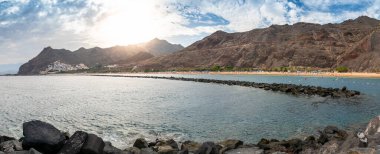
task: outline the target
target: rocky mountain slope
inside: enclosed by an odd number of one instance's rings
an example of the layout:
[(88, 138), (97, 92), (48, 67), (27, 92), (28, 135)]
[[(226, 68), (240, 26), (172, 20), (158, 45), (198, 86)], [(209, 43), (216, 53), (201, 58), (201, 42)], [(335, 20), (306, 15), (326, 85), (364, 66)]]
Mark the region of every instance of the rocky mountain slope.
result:
[(380, 71), (380, 21), (366, 16), (362, 16), (354, 20), (348, 20), (338, 24), (328, 24), (324, 25), (307, 23), (297, 23), (293, 25), (273, 25), (267, 28), (250, 30), (252, 31), (233, 33), (227, 33), (222, 31), (218, 31), (207, 37), (194, 43), (183, 50), (172, 54), (153, 58), (144, 61), (138, 64), (141, 69), (169, 69), (192, 68), (208, 68), (216, 65), (240, 68), (253, 68), (266, 69), (276, 67), (285, 67), (294, 66), (324, 68), (334, 68), (340, 66), (348, 67), (352, 71)]
[(63, 49), (54, 49), (50, 47), (44, 48), (37, 56), (21, 66), (19, 70), (18, 74), (22, 75), (35, 74), (39, 74), (39, 72), (47, 68), (47, 66), (51, 64), (56, 61), (59, 61), (66, 64), (76, 65), (82, 63), (90, 67), (94, 66), (97, 64), (105, 65), (116, 64), (120, 64), (136, 62), (144, 60), (157, 56), (162, 55), (183, 49), (182, 45), (177, 45), (171, 44), (164, 40), (154, 39), (149, 42), (142, 44), (133, 45), (125, 46), (116, 46), (108, 48), (101, 48), (97, 47), (89, 49), (81, 48), (75, 51), (71, 51)]

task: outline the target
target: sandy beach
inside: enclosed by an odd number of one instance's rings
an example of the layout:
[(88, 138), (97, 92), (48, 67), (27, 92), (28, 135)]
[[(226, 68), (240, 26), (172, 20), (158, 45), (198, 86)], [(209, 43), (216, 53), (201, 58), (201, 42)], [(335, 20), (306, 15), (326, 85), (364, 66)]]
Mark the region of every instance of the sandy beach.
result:
[(213, 74), (232, 75), (259, 75), (278, 76), (303, 76), (322, 77), (342, 77), (361, 78), (380, 78), (380, 73), (376, 73), (356, 72), (341, 73), (335, 72), (320, 72), (316, 73), (308, 72), (251, 72), (245, 71), (247, 72), (242, 71), (230, 72), (204, 72), (194, 71), (191, 71), (187, 72), (150, 72), (146, 74)]

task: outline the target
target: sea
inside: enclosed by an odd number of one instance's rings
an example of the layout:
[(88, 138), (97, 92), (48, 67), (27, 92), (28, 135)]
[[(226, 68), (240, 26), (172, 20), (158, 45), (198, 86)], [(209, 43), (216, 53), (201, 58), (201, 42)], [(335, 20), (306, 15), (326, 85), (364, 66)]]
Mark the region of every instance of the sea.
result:
[(189, 140), (200, 142), (209, 141), (219, 141), (227, 139), (238, 139), (248, 143), (257, 143), (261, 138), (274, 139), (304, 138), (309, 135), (318, 135), (318, 131), (329, 125), (333, 125), (343, 129), (355, 131), (362, 131), (370, 119), (380, 114), (380, 79), (359, 78), (289, 76), (241, 75), (221, 75), (199, 74), (188, 75), (182, 74), (137, 74), (142, 75), (168, 76), (192, 78), (199, 78), (248, 81), (264, 83), (285, 83), (338, 88), (345, 86), (349, 89), (360, 91), (361, 95), (354, 98), (336, 98), (301, 95), (291, 95), (280, 92), (267, 91), (256, 88), (205, 83), (159, 79), (80, 75), (17, 76), (0, 76), (0, 135), (22, 137), (22, 123), (32, 120), (40, 120), (50, 123), (60, 130), (72, 134), (78, 130), (93, 133), (112, 143), (116, 147), (123, 148), (131, 146), (136, 138), (145, 137), (149, 142), (158, 138), (165, 139), (172, 138), (178, 142)]

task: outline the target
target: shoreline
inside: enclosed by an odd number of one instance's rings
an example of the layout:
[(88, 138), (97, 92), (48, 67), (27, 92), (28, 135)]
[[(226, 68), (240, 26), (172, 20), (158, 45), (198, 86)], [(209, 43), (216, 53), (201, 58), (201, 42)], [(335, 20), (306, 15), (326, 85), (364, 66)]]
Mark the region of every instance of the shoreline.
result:
[[(355, 72), (344, 73), (330, 72), (321, 72), (317, 73), (307, 72), (250, 72), (246, 71), (226, 72), (208, 72), (192, 71), (186, 72), (188, 71), (181, 71), (179, 72), (136, 72), (137, 75), (138, 74), (185, 74), (196, 75), (200, 74), (221, 75), (253, 75), (274, 76), (295, 76), (316, 77), (335, 77), (356, 78), (371, 78), (380, 79), (380, 73), (375, 73)], [(113, 73), (116, 74), (135, 74), (135, 73), (125, 72), (122, 72), (118, 73)]]
[[(345, 73), (331, 72), (272, 72), (264, 71), (260, 72), (244, 71), (229, 71), (231, 72), (225, 71), (216, 72), (212, 71), (163, 71), (161, 72), (116, 72), (94, 73), (81, 72), (75, 73), (69, 73), (61, 72), (63, 73), (44, 74), (47, 75), (88, 75), (111, 74), (168, 74), (191, 75), (205, 75), (203, 74), (210, 75), (247, 75), (270, 76), (287, 76), (310, 77), (316, 77), (337, 78), (352, 78), (375, 79), (380, 79), (380, 72), (375, 73), (371, 72), (372, 73), (362, 72), (349, 72)], [(13, 75), (8, 74), (6, 75), (0, 75), (1, 76), (45, 76), (41, 74), (24, 75), (12, 74)]]

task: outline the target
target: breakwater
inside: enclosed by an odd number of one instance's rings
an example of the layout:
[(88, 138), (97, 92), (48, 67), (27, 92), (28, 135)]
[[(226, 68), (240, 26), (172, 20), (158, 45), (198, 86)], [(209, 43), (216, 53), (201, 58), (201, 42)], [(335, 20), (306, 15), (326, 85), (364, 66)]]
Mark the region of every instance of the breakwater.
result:
[(339, 98), (343, 97), (348, 98), (357, 96), (361, 94), (359, 91), (349, 90), (345, 87), (339, 88), (328, 88), (317, 86), (309, 86), (292, 84), (274, 83), (259, 83), (246, 81), (228, 80), (207, 79), (197, 78), (170, 77), (150, 76), (140, 76), (120, 75), (93, 75), (96, 76), (119, 77), (138, 78), (161, 79), (187, 81), (219, 84), (228, 85), (232, 85), (248, 87), (259, 88), (265, 90), (270, 90), (272, 91), (295, 95), (318, 95), (322, 97), (326, 97)]

